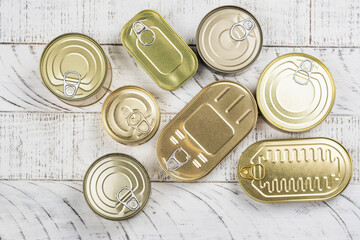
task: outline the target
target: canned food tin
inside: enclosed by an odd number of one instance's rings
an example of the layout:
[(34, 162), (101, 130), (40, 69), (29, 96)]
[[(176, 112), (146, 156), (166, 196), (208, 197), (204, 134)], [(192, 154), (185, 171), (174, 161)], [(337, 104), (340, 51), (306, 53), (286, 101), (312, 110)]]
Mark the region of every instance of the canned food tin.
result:
[(144, 167), (136, 160), (128, 155), (120, 154), (110, 154), (102, 157), (97, 160), (90, 166), (85, 175), (83, 186), (84, 194), (86, 200), (89, 205), (96, 213), (105, 218), (112, 220), (120, 220), (127, 219), (135, 215), (143, 209), (149, 199), (151, 187), (149, 177)]
[(94, 103), (103, 97), (110, 86), (112, 76), (110, 63), (100, 45), (91, 38), (85, 35), (77, 33), (69, 33), (57, 37), (49, 43), (43, 51), (40, 63), (40, 73), (45, 84), (48, 89), (61, 100), (68, 104), (76, 106), (86, 106)]
[(115, 140), (121, 143), (131, 145), (139, 145), (149, 140), (156, 132), (160, 123), (160, 112), (157, 104), (153, 96), (148, 92), (140, 87), (132, 86), (126, 86), (118, 89), (110, 94), (105, 101), (102, 110), (102, 120), (106, 130)]
[(165, 126), (159, 137), (157, 145), (157, 154), (160, 165), (171, 177), (184, 181), (191, 181), (199, 179), (211, 172), (221, 161), (254, 127), (257, 119), (257, 110), (256, 101), (249, 90), (237, 83), (229, 81), (220, 81), (211, 84), (206, 87), (177, 115)]
[(306, 131), (316, 126), (323, 121), (330, 112), (333, 106), (335, 98), (335, 86), (334, 81), (329, 71), (321, 61), (309, 55), (300, 53), (290, 53), (277, 58), (270, 63), (263, 71), (258, 82), (256, 96), (259, 108), (266, 120), (275, 126), (283, 130), (291, 132), (297, 132)]
[(198, 52), (203, 61), (210, 67), (218, 72), (229, 73), (233, 73), (238, 72), (244, 69), (254, 62), (259, 55), (261, 51), (263, 39), (262, 31), (258, 22), (253, 15), (244, 9), (234, 6), (225, 6), (214, 9), (203, 18), (198, 27), (196, 39)]
[(337, 196), (343, 191), (351, 180), (352, 172), (352, 161), (346, 149), (340, 144), (332, 139), (324, 138), (310, 138), (304, 139), (265, 140), (255, 143), (245, 150), (238, 163), (238, 177), (240, 185), (247, 194), (254, 199), (261, 202), (284, 202), (307, 201), (327, 200)]
[(124, 26), (121, 32), (121, 40), (123, 45), (135, 59), (160, 87), (166, 90), (175, 90), (182, 85), (196, 73), (198, 65), (197, 58), (195, 54), (160, 15), (156, 12), (151, 10), (146, 10), (139, 13)]

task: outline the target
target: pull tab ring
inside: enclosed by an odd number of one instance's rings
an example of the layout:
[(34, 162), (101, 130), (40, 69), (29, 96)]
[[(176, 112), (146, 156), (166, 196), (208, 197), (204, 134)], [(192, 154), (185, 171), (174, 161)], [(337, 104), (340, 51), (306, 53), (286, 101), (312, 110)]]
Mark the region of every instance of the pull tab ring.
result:
[[(135, 21), (132, 26), (132, 28), (138, 39), (143, 45), (148, 46), (153, 44), (155, 40), (156, 37), (155, 32), (143, 23), (140, 21)], [(149, 43), (144, 43), (141, 38), (141, 34), (145, 31), (150, 31), (153, 35), (153, 40)], [(138, 30), (137, 27), (140, 27)]]
[[(128, 126), (129, 126), (135, 129), (144, 134), (150, 132), (150, 125), (145, 117), (140, 111), (136, 110), (135, 110), (131, 112), (130, 113), (126, 118)], [(137, 123), (133, 124), (132, 125), (131, 120), (130, 122), (132, 116), (140, 115), (140, 119)], [(146, 130), (141, 129), (140, 126), (144, 123), (146, 126)]]
[[(81, 76), (78, 72), (74, 71), (68, 71), (64, 74), (63, 79), (64, 91), (64, 95), (69, 98), (73, 98), (75, 96), (81, 81)], [(66, 76), (69, 74), (76, 74), (78, 76), (78, 80), (76, 84), (72, 84), (67, 82), (66, 80)], [(70, 94), (69, 95), (68, 90), (69, 88), (73, 90), (74, 91)]]
[[(294, 81), (299, 84), (302, 85), (307, 85), (310, 81), (312, 72), (313, 64), (309, 59), (306, 59), (302, 61), (299, 66), (295, 72), (293, 76)], [(300, 72), (304, 72), (307, 76), (307, 78), (306, 82), (299, 81), (297, 78), (297, 74)], [(304, 64), (310, 64), (310, 68), (309, 66), (306, 70), (304, 67)]]
[[(124, 186), (126, 187), (123, 187), (117, 192), (116, 197), (119, 203), (120, 203), (125, 206), (132, 211), (139, 209), (140, 205), (140, 203), (139, 201), (132, 190), (128, 187)], [(129, 200), (127, 201), (122, 201), (119, 196), (120, 194), (123, 190), (127, 190), (131, 192), (131, 196)], [(132, 207), (132, 204), (135, 204), (135, 206), (133, 205)]]
[[(257, 164), (254, 164), (242, 167), (240, 170), (240, 176), (247, 179), (258, 180), (256, 181), (262, 180), (265, 176), (265, 169), (264, 165), (260, 163), (255, 163)], [(258, 177), (255, 176), (253, 172), (253, 169), (257, 166), (261, 167), (263, 174), (262, 174)]]
[[(242, 41), (246, 39), (255, 26), (255, 22), (251, 19), (246, 19), (234, 24), (233, 24), (230, 30), (230, 34), (231, 38), (235, 40), (236, 41)], [(239, 26), (240, 26), (244, 28), (245, 30), (245, 35), (243, 37), (239, 38), (234, 35), (234, 29)]]
[[(182, 166), (187, 163), (190, 158), (190, 156), (184, 149), (180, 147), (181, 148), (177, 148), (172, 154), (166, 163), (166, 166), (169, 171), (174, 171), (181, 167)], [(183, 152), (186, 156), (186, 160), (184, 162), (180, 162), (176, 157), (176, 153), (180, 151)]]

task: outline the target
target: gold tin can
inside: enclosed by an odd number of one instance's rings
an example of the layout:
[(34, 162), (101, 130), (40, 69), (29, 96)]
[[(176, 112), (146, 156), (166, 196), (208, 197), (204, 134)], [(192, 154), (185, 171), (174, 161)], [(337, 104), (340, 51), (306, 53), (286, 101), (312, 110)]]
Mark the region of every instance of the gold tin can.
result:
[(107, 98), (104, 103), (102, 111), (102, 120), (106, 130), (115, 140), (123, 144), (132, 145), (138, 145), (146, 142), (155, 134), (158, 129), (160, 122), (160, 112), (154, 97), (148, 92), (140, 87), (132, 86), (126, 86), (118, 89), (111, 93)]
[(46, 86), (54, 95), (67, 104), (81, 107), (93, 104), (102, 98), (110, 87), (112, 75), (110, 64), (101, 46), (93, 39), (85, 35), (77, 33), (68, 33), (57, 37), (49, 43), (43, 51), (40, 63), (40, 72), (43, 80)]
[(196, 55), (190, 48), (157, 12), (150, 10), (146, 10), (139, 13), (124, 26), (121, 32), (121, 40), (123, 45), (127, 50), (160, 87), (166, 90), (176, 90), (181, 86), (196, 73), (198, 66), (198, 61)]
[(196, 39), (198, 52), (201, 58), (208, 66), (216, 71), (224, 73), (236, 73), (246, 68), (256, 60), (260, 53), (262, 48), (263, 38), (261, 27), (255, 17), (246, 10), (236, 6), (222, 6), (211, 11), (203, 18), (198, 27)]
[(320, 124), (329, 114), (333, 106), (335, 99), (335, 86), (333, 78), (324, 64), (319, 60), (309, 55), (301, 53), (290, 53), (277, 58), (270, 63), (263, 71), (258, 82), (256, 96), (260, 111), (267, 121), (283, 131), (296, 132), (306, 131)]
[(240, 185), (247, 194), (254, 199), (261, 202), (283, 202), (314, 201), (327, 200), (335, 197), (341, 193), (350, 182), (352, 174), (352, 161), (346, 149), (339, 143), (331, 139), (325, 138), (308, 138), (302, 139), (266, 140), (255, 143), (246, 149), (240, 158), (238, 165), (238, 177)]
[(146, 204), (150, 196), (151, 186), (148, 174), (143, 166), (136, 159), (124, 154), (109, 154), (100, 158), (93, 163), (86, 172), (83, 184), (84, 195), (88, 204), (94, 212), (103, 217), (112, 220), (123, 220), (132, 217), (142, 210)]
[(255, 125), (258, 115), (256, 102), (252, 94), (244, 87), (237, 83), (229, 81), (218, 81), (207, 86), (178, 114), (165, 126), (160, 135), (157, 144), (157, 154), (159, 163), (163, 170), (172, 177), (184, 181), (191, 181), (199, 179), (209, 174), (233, 148), (243, 139), (248, 135)]

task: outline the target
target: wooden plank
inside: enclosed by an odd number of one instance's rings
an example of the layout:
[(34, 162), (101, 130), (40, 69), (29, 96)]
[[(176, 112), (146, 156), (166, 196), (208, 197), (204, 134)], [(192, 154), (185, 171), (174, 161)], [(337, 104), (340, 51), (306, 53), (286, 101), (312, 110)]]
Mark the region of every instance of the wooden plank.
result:
[(151, 197), (146, 207), (136, 216), (130, 219), (122, 221), (110, 221), (97, 216), (87, 205), (83, 196), (81, 182), (37, 182), (15, 181), (0, 181), (0, 239), (7, 239), (88, 239), (92, 238), (103, 239), (255, 239), (358, 239), (360, 235), (360, 204), (357, 200), (360, 193), (360, 185), (351, 185), (339, 196), (334, 199), (324, 202), (311, 202), (280, 204), (266, 204), (257, 202), (246, 195), (241, 189), (240, 185), (235, 183), (201, 183), (197, 184), (179, 183), (153, 183)]
[[(90, 164), (102, 155), (114, 152), (125, 153), (134, 157), (143, 163), (153, 181), (173, 181), (159, 166), (156, 155), (156, 141), (161, 130), (175, 114), (162, 114), (161, 126), (155, 137), (143, 145), (130, 147), (118, 143), (110, 137), (103, 127), (100, 114), (94, 113), (21, 113), (2, 112), (0, 116), (0, 170), (0, 179), (38, 179), (81, 180)], [(340, 142), (348, 149), (353, 160), (354, 171), (353, 176), (353, 182), (360, 183), (360, 159), (359, 152), (360, 116), (330, 116), (322, 124), (308, 132), (297, 134), (281, 132), (269, 126), (263, 119), (259, 118), (255, 130), (250, 133), (213, 171), (210, 175), (200, 180), (202, 182), (225, 181), (237, 182), (236, 168), (238, 160), (245, 149), (254, 142), (266, 139), (317, 137), (327, 137), (332, 138)]]
[[(237, 76), (226, 76), (213, 73), (201, 63), (195, 76), (191, 79), (181, 88), (172, 92), (161, 90), (126, 51), (123, 47), (105, 45), (104, 49), (109, 57), (113, 70), (113, 81), (110, 89), (114, 90), (125, 85), (137, 85), (150, 91), (156, 98), (162, 112), (178, 112), (204, 87), (214, 81), (223, 79), (236, 81), (247, 87), (254, 93), (256, 88), (258, 78), (267, 64), (278, 56), (292, 52), (304, 52), (312, 55), (323, 61), (330, 70), (335, 80), (337, 93), (335, 105), (332, 111), (333, 114), (357, 115), (360, 111), (360, 97), (359, 93), (360, 85), (358, 78), (358, 57), (360, 53), (360, 49), (334, 48), (319, 49), (315, 48), (264, 48), (258, 60), (245, 72)], [(34, 45), (2, 45), (0, 47), (0, 76), (0, 111), (41, 111), (50, 112), (55, 111), (100, 112), (104, 99), (91, 106), (82, 108), (72, 107), (63, 103), (48, 91), (42, 82), (39, 70), (39, 62), (44, 46)]]
[(111, 0), (93, 1), (89, 0), (75, 1), (68, 0), (54, 1), (39, 0), (35, 1), (0, 1), (0, 26), (2, 26), (0, 33), (0, 42), (17, 43), (46, 43), (58, 35), (69, 32), (80, 32), (91, 36), (100, 43), (109, 44), (120, 44), (120, 32), (123, 26), (137, 13), (146, 9), (152, 9), (159, 12), (188, 44), (195, 44), (196, 29), (202, 18), (212, 9), (224, 5), (237, 5), (250, 11), (258, 18), (264, 33), (264, 45), (309, 45), (310, 1), (304, 0), (291, 2), (284, 0), (280, 0), (275, 4), (270, 0), (216, 0), (198, 1), (194, 0), (186, 1), (157, 1), (135, 0), (130, 2)]

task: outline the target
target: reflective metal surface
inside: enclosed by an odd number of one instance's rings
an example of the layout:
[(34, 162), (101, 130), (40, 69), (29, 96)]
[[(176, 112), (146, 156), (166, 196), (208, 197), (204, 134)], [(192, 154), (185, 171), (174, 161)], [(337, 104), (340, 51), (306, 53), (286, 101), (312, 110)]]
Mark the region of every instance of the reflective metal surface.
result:
[(121, 32), (121, 40), (123, 45), (128, 51), (152, 78), (160, 87), (166, 90), (175, 90), (182, 85), (196, 73), (198, 67), (198, 63), (196, 55), (157, 12), (150, 10), (146, 10), (139, 13), (124, 26)]
[(184, 181), (192, 181), (203, 177), (219, 164), (222, 159), (252, 130), (256, 122), (258, 113), (255, 99), (249, 91), (238, 83), (227, 81), (218, 81), (207, 86), (177, 115), (165, 126), (159, 137), (157, 145), (157, 154), (160, 165), (171, 177)]
[(298, 139), (268, 140), (257, 142), (246, 149), (240, 159), (238, 165), (238, 178), (241, 186), (246, 193), (255, 200), (262, 202), (283, 202), (304, 201), (327, 200), (339, 195), (346, 187), (351, 180), (352, 172), (352, 161), (348, 153), (344, 147), (336, 141), (325, 138), (310, 138), (306, 139)]

